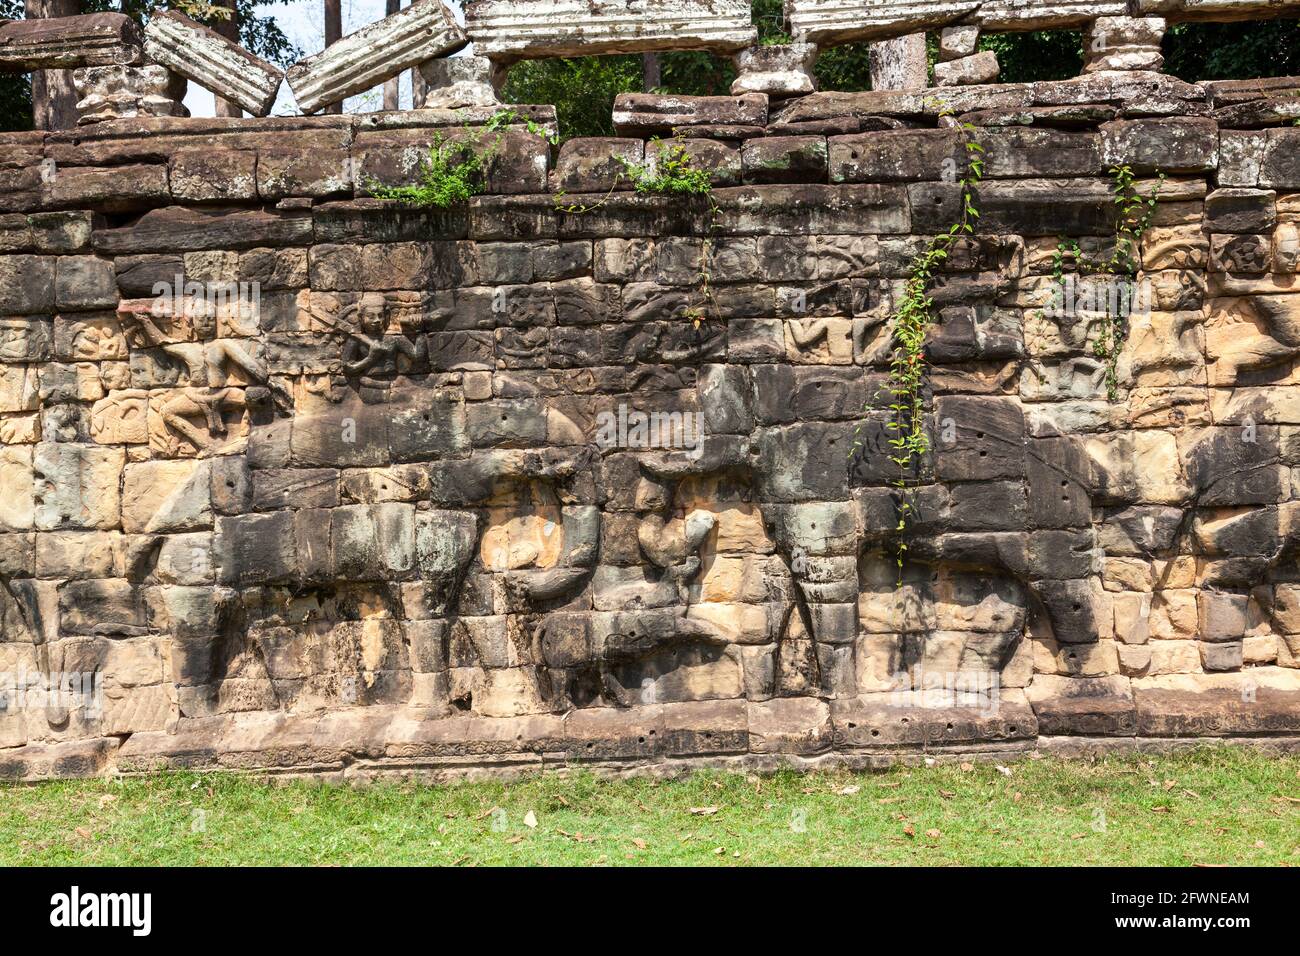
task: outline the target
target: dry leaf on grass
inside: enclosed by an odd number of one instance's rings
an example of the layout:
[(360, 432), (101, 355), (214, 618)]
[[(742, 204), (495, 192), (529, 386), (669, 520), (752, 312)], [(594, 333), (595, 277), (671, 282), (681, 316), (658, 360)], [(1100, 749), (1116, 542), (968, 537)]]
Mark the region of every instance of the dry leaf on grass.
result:
[(720, 806), (703, 806), (701, 807), (692, 807), (687, 810), (691, 815), (710, 816), (719, 812)]
[(537, 818), (533, 810), (528, 810), (523, 819), (524, 824), (531, 829), (535, 829), (538, 824)]

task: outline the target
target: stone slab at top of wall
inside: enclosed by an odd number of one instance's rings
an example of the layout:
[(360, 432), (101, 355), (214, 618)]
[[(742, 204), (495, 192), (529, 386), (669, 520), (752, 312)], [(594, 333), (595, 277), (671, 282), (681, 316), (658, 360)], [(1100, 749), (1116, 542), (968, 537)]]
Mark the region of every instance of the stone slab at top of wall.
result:
[[(684, 760), (763, 767), (785, 760), (872, 765), (914, 752), (1009, 755), (1037, 747), (1300, 735), (1300, 581), (1296, 577), (1300, 317), (1300, 133), (1287, 114), (1295, 79), (1197, 84), (1140, 73), (949, 91), (815, 94), (775, 108), (762, 97), (624, 99), (618, 136), (549, 144), (521, 122), (503, 131), (481, 197), (442, 211), (367, 198), (364, 183), (410, 183), (436, 134), (471, 138), (493, 110), (243, 120), (153, 119), (107, 122), (79, 132), (0, 134), (0, 681), (90, 674), (83, 698), (0, 691), (0, 776), (23, 779), (176, 766), (267, 768), (335, 775), (501, 773), (565, 763), (668, 766)], [(942, 95), (986, 150), (978, 236), (959, 244), (934, 281), (925, 405), (932, 448), (914, 467), (904, 570), (895, 565), (898, 472), (889, 455), (889, 322), (915, 255), (958, 216), (962, 132), (941, 125)], [(1154, 205), (1112, 399), (1095, 343), (1113, 284), (1054, 266), (1062, 239), (1104, 259), (1114, 235), (1112, 164), (1128, 164)], [(715, 183), (710, 202), (637, 194), (617, 171), (654, 157), (657, 133), (672, 133)], [(525, 118), (552, 125), (552, 107), (519, 107)]]
[(529, 0), (470, 0), (465, 7), (466, 29), (478, 55), (502, 62), (529, 58), (693, 49), (730, 53), (749, 47), (758, 40), (747, 0), (547, 0), (543, 4)]

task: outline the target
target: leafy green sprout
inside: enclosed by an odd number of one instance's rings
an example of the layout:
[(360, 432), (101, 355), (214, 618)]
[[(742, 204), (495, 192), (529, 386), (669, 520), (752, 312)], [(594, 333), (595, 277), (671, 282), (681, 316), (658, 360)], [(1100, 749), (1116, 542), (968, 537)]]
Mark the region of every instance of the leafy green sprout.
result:
[[(427, 155), (420, 160), (417, 182), (411, 185), (388, 186), (369, 176), (363, 187), (375, 198), (395, 201), (420, 208), (445, 209), (464, 203), (485, 190), (487, 172), (498, 153), (505, 130), (514, 125), (523, 125), (527, 132), (554, 144), (556, 138), (543, 126), (513, 110), (497, 111), (481, 128), (463, 127), (463, 136), (453, 139), (441, 133), (435, 133)], [(490, 135), (492, 141), (485, 145), (483, 140)]]
[[(617, 172), (609, 189), (601, 199), (591, 204), (566, 202), (566, 194), (561, 191), (554, 198), (557, 210), (570, 214), (584, 214), (595, 211), (608, 203), (622, 182), (630, 181), (636, 193), (642, 195), (696, 197), (705, 197), (709, 204), (710, 236), (715, 228), (718, 208), (713, 196), (712, 176), (709, 170), (697, 167), (685, 145), (677, 142), (665, 142), (657, 138), (648, 143), (647, 151), (653, 150), (652, 157), (643, 162), (635, 162), (624, 157), (618, 157), (623, 168)], [(712, 242), (710, 237), (702, 242), (698, 275), (700, 294), (704, 304), (687, 306), (681, 315), (698, 330), (707, 318), (710, 309), (717, 311), (712, 291), (710, 263)]]

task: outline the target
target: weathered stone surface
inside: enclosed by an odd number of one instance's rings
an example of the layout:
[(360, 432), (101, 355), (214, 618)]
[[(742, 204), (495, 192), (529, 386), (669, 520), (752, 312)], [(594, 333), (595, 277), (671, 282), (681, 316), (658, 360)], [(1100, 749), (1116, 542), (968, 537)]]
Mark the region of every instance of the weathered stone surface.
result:
[(823, 137), (805, 137), (790, 136), (755, 139), (748, 141), (742, 149), (742, 161), (743, 177), (747, 183), (790, 182), (794, 181), (821, 182), (827, 178), (828, 158), (827, 140)]
[(183, 105), (187, 85), (184, 78), (160, 66), (110, 65), (78, 69), (72, 74), (77, 97), (78, 126), (137, 117), (156, 117), (187, 116), (188, 112)]
[(738, 96), (748, 93), (763, 93), (774, 99), (805, 95), (816, 90), (812, 70), (818, 51), (816, 45), (803, 43), (781, 45), (763, 45), (752, 47), (735, 54), (732, 59), (738, 75), (731, 87), (731, 95)]
[(611, 190), (619, 184), (628, 189), (633, 188), (628, 166), (638, 166), (644, 162), (645, 144), (639, 140), (620, 138), (592, 138), (576, 137), (568, 140), (561, 146), (551, 182), (558, 191), (566, 193), (597, 192)]
[(168, 170), (168, 180), (172, 197), (183, 202), (224, 202), (254, 199), (258, 197), (257, 166), (257, 154), (252, 151), (230, 150), (182, 150), (174, 153)]
[(1120, 70), (1143, 70), (1158, 71), (1163, 64), (1162, 42), (1166, 27), (1165, 19), (1158, 17), (1103, 16), (1096, 19), (1084, 28), (1085, 72)]
[(140, 36), (134, 21), (121, 13), (97, 13), (78, 16), (18, 20), (0, 24), (0, 67), (13, 71), (71, 69), (80, 67), (137, 64), (141, 62)]
[[(642, 136), (570, 140), (557, 151), (515, 122), (503, 130), (481, 196), (442, 211), (358, 196), (370, 175), (405, 184), (435, 135), (472, 137), (496, 106), (301, 119), (118, 120), (63, 133), (0, 139), (0, 196), (31, 210), (0, 216), (0, 623), (10, 657), (44, 646), (94, 655), (111, 680), (104, 718), (58, 735), (132, 734), (117, 770), (188, 764), (376, 776), (425, 760), (445, 775), (586, 762), (627, 767), (701, 759), (765, 769), (789, 759), (878, 761), (920, 750), (1021, 752), (1052, 738), (1288, 734), (1300, 657), (1300, 590), (1287, 579), (1297, 533), (1292, 469), (1300, 466), (1300, 387), (1296, 383), (1300, 203), (1293, 194), (1290, 129), (1221, 129), (1207, 111), (1253, 102), (1244, 86), (1191, 86), (1144, 71), (1100, 71), (1071, 82), (943, 89), (977, 126), (985, 157), (978, 233), (955, 243), (933, 274), (923, 402), (928, 445), (900, 493), (888, 409), (893, 315), (916, 256), (958, 217), (964, 136), (924, 93), (810, 94), (782, 107), (777, 127), (729, 96), (656, 119), (714, 184), (710, 197), (640, 195), (618, 173), (662, 154)], [(1112, 158), (1168, 170), (1139, 257), (1140, 300), (1129, 298), (1111, 397), (1099, 337), (1114, 288), (1057, 257), (1062, 245), (1104, 262), (1115, 233)], [(42, 765), (28, 723), (0, 734), (15, 775)], [(554, 113), (519, 107), (544, 126)]]
[(941, 87), (948, 86), (981, 84), (994, 82), (1000, 74), (1000, 66), (995, 51), (983, 51), (967, 57), (937, 63), (934, 68), (935, 85)]
[(0, 314), (18, 315), (48, 313), (53, 312), (55, 285), (55, 257), (23, 256), (0, 256)]
[(168, 10), (151, 17), (145, 31), (145, 52), (151, 61), (195, 82), (222, 98), (234, 103), (255, 116), (267, 116), (274, 103), (283, 75), (279, 69), (249, 53), (237, 44), (179, 12)]
[(288, 70), (286, 77), (301, 111), (310, 113), (364, 91), (425, 61), (456, 52), (468, 43), (466, 35), (442, 0), (417, 0), (399, 12), (350, 34), (321, 53), (304, 59)]
[(39, 529), (79, 528), (107, 530), (120, 526), (120, 481), (126, 455), (121, 449), (71, 444), (44, 442), (35, 447), (32, 466), (35, 495), (35, 526)]
[(960, 21), (989, 31), (1047, 29), (1080, 26), (1100, 16), (1121, 16), (1129, 13), (1125, 0), (1052, 0), (1028, 5), (1016, 0), (931, 0), (924, 2), (913, 0), (791, 0), (786, 9), (786, 21), (796, 38), (824, 44), (895, 37)]
[(666, 0), (653, 4), (632, 0), (551, 0), (543, 11), (527, 0), (470, 0), (465, 7), (466, 29), (478, 55), (505, 63), (523, 59), (695, 49), (727, 54), (752, 45), (757, 38), (745, 0)]
[(1294, 4), (1294, 0), (1136, 0), (1135, 7), (1138, 12), (1164, 14), (1177, 19), (1192, 19), (1231, 20), (1280, 14)]
[(55, 169), (45, 187), (46, 203), (50, 206), (74, 206), (97, 205), (107, 211), (122, 212), (165, 204), (169, 199), (166, 166), (159, 164), (118, 167), (64, 167)]
[(420, 64), (419, 70), (426, 87), (425, 99), (421, 105), (427, 109), (437, 108), (490, 107), (500, 104), (499, 93), (505, 78), (504, 71), (483, 56), (459, 56), (455, 57), (428, 60)]
[(976, 52), (979, 36), (979, 27), (974, 25), (945, 27), (940, 31), (939, 54), (940, 61), (949, 61), (972, 55)]
[(656, 94), (622, 93), (616, 96), (612, 121), (620, 136), (636, 135), (641, 136), (665, 135), (684, 128), (703, 126), (766, 126), (768, 117), (768, 97), (763, 93), (750, 93), (729, 97), (660, 95)]
[(1128, 164), (1139, 172), (1202, 172), (1217, 168), (1219, 152), (1216, 124), (1207, 118), (1117, 121), (1101, 126), (1103, 161), (1109, 164)]
[(146, 213), (132, 226), (103, 230), (95, 236), (95, 248), (109, 254), (191, 251), (210, 249), (242, 249), (309, 242), (312, 234), (312, 218), (297, 211), (275, 212), (259, 210), (205, 210), (180, 207), (170, 207)]

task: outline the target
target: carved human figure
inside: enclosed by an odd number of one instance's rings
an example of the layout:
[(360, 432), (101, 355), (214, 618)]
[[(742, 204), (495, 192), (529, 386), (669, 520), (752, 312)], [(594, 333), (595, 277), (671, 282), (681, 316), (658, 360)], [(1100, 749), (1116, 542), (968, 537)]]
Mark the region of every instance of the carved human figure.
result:
[(387, 335), (388, 319), (388, 301), (382, 293), (368, 293), (342, 314), (341, 321), (346, 326), (350, 317), (355, 321), (355, 327), (349, 330), (342, 354), (342, 363), (345, 376), (356, 381), (362, 400), (372, 403), (386, 401), (393, 382), (399, 372), (399, 355), (413, 363), (421, 361), (427, 354), (427, 344), (423, 336), (410, 337), (408, 332), (414, 331), (414, 322), (409, 313), (403, 312), (400, 317), (403, 329), (403, 335)]
[[(288, 393), (270, 381), (269, 368), (238, 341), (216, 338), (217, 329), (215, 313), (199, 308), (191, 312), (196, 342), (169, 343), (150, 315), (134, 312), (120, 313), (149, 346), (159, 347), (163, 352), (180, 360), (186, 367), (190, 385), (179, 390), (163, 404), (160, 413), (165, 424), (200, 451), (201, 456), (211, 453), (211, 440), (227, 433), (223, 412), (228, 409), (241, 409), (263, 405), (272, 398), (286, 408), (292, 407), (292, 400)], [(244, 388), (228, 385), (230, 368), (237, 370), (256, 386)], [(204, 436), (189, 420), (201, 416), (205, 421), (208, 435)]]

